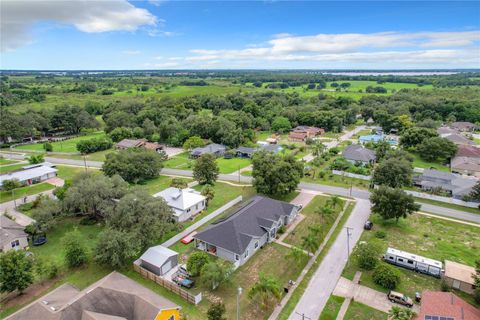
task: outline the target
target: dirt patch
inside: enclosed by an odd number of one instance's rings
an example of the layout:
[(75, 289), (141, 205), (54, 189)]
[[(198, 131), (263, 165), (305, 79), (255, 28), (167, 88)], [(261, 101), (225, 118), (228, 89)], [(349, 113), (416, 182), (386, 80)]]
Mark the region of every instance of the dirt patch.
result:
[(15, 293), (11, 293), (2, 298), (1, 305), (1, 309), (7, 309), (16, 306), (22, 306), (31, 302), (50, 291), (54, 286), (58, 279), (53, 279), (44, 281), (40, 283), (34, 284), (29, 287), (21, 294)]

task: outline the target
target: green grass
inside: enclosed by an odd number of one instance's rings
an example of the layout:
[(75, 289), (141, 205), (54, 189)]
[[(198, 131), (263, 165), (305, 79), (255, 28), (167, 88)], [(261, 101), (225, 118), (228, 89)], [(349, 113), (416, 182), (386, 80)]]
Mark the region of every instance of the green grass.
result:
[(252, 171), (246, 170), (248, 171), (244, 171), (240, 174), (243, 176), (252, 176)]
[[(85, 172), (85, 168), (80, 167), (57, 165), (56, 167), (57, 171), (57, 176), (62, 179), (67, 180), (72, 180), (80, 173)], [(100, 171), (97, 169), (88, 168), (88, 172), (95, 172), (99, 173)]]
[[(69, 139), (64, 141), (54, 142), (51, 143), (53, 148), (53, 152), (57, 152), (74, 153), (78, 152), (76, 148), (76, 143), (82, 140), (90, 139), (96, 137), (96, 138), (101, 137), (105, 137), (106, 135), (103, 131), (94, 133)], [(36, 151), (44, 151), (42, 142), (35, 144), (31, 144), (19, 146), (15, 149), (20, 149)]]
[[(97, 161), (101, 162), (105, 161), (107, 153), (108, 154), (118, 152), (114, 149), (107, 149), (109, 150), (105, 150), (85, 155), (85, 160), (90, 161)], [(79, 154), (55, 154), (54, 157), (59, 158), (76, 160), (80, 160), (82, 161), (84, 160), (84, 156)]]
[(319, 320), (334, 320), (336, 319), (342, 305), (345, 300), (345, 298), (337, 296), (331, 295), (326, 304), (320, 316)]
[(366, 320), (387, 320), (387, 314), (385, 313), (365, 305), (355, 301), (352, 301), (350, 304), (345, 316), (345, 319)]
[(22, 168), (23, 167), (29, 165), (25, 163), (19, 163), (21, 164), (16, 164), (5, 166), (0, 166), (0, 173), (4, 173), (17, 170)]
[[(451, 209), (459, 210), (460, 211), (478, 214), (480, 214), (480, 210), (479, 208), (475, 208), (467, 207), (455, 204), (442, 202), (433, 200), (414, 197), (416, 202), (434, 205)], [(423, 211), (430, 212), (427, 210), (421, 210)], [(431, 212), (434, 213), (436, 212)]]
[(346, 177), (338, 175), (330, 174), (326, 174), (323, 178), (319, 178), (317, 173), (317, 178), (307, 177), (302, 178), (302, 181), (306, 182), (326, 185), (338, 187), (349, 188), (352, 186), (361, 189), (368, 189), (370, 184), (369, 181), (353, 178)]
[(419, 168), (430, 169), (432, 168), (439, 171), (449, 172), (450, 168), (440, 163), (436, 162), (429, 162), (424, 160), (417, 154), (411, 153), (411, 154), (414, 158), (412, 165), (415, 168)]
[(184, 152), (172, 157), (166, 161), (164, 163), (164, 167), (168, 168), (177, 169), (189, 169), (193, 168), (194, 160), (189, 158), (189, 152)]
[[(168, 176), (159, 176), (155, 178), (145, 181), (144, 183), (139, 185), (139, 187), (144, 189), (150, 194), (154, 194), (159, 192), (169, 187), (171, 183), (173, 178)], [(182, 177), (183, 180), (187, 182), (187, 183), (192, 181), (191, 179), (183, 178)]]
[[(360, 241), (377, 242), (385, 250), (390, 247), (441, 261), (446, 259), (473, 266), (478, 255), (476, 253), (480, 245), (480, 239), (478, 235), (478, 227), (471, 226), (417, 214), (400, 220), (398, 224), (393, 221), (384, 221), (374, 214), (370, 219), (374, 222), (373, 230), (362, 234)], [(440, 280), (434, 277), (413, 272), (396, 266), (401, 275), (401, 282), (395, 290), (406, 294), (411, 297), (417, 292), (425, 290), (440, 290)], [(372, 271), (362, 270), (361, 284), (383, 292), (389, 291), (375, 284), (372, 278)], [(354, 258), (351, 257), (343, 273), (346, 278), (353, 279), (353, 276), (358, 269)], [(383, 230), (388, 236), (384, 239), (376, 239), (374, 235), (377, 230)]]
[(13, 164), (19, 162), (16, 160), (5, 159), (0, 157), (0, 165), (8, 165)]
[(329, 198), (326, 196), (315, 196), (307, 206), (300, 211), (305, 217), (285, 239), (284, 242), (298, 247), (302, 247), (302, 238), (308, 235), (310, 231), (309, 227), (316, 225), (320, 225), (320, 231), (318, 235), (318, 243), (321, 243), (333, 224), (342, 208), (345, 203), (343, 199), (341, 204), (335, 208), (333, 215), (323, 217), (315, 211), (324, 206)]
[(12, 198), (12, 192), (10, 191), (1, 191), (0, 194), (0, 203), (11, 201), (14, 199), (19, 199), (24, 197), (27, 196), (39, 193), (56, 188), (52, 185), (48, 183), (40, 183), (38, 184), (34, 184), (32, 185), (19, 188), (14, 190), (14, 195)]
[(343, 230), (344, 225), (351, 213), (354, 207), (354, 203), (350, 203), (345, 211), (338, 224), (331, 236), (327, 242), (324, 248), (315, 261), (312, 266), (307, 272), (304, 278), (298, 285), (296, 289), (282, 310), (277, 319), (280, 320), (287, 320), (290, 315), (306, 289), (310, 280), (319, 266), (325, 256), (328, 252), (331, 247), (338, 236)]
[(216, 159), (217, 164), (219, 168), (220, 173), (222, 173), (226, 174), (231, 173), (248, 166), (251, 164), (251, 160), (247, 158), (235, 158), (237, 157), (230, 159), (220, 158)]

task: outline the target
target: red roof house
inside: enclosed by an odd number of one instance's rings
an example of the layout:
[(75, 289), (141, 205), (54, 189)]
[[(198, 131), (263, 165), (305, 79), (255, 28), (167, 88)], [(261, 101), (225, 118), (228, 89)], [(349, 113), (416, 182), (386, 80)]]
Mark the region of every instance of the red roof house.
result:
[(469, 304), (455, 295), (449, 292), (442, 292), (426, 291), (422, 293), (421, 308), (419, 314), (414, 318), (417, 320), (438, 320), (442, 319), (451, 320), (480, 320), (480, 310)]

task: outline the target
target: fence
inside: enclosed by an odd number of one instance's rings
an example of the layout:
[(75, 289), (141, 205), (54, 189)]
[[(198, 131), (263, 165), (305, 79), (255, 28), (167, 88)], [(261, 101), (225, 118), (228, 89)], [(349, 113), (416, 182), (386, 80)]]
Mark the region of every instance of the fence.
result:
[(480, 203), (473, 202), (469, 202), (458, 199), (453, 198), (434, 195), (421, 192), (412, 191), (408, 190), (405, 190), (406, 193), (412, 195), (412, 196), (424, 199), (428, 199), (441, 202), (454, 204), (467, 207), (474, 208), (478, 208), (479, 204)]
[(190, 303), (197, 305), (202, 301), (202, 292), (195, 295), (183, 289), (178, 285), (159, 276), (145, 269), (139, 265), (139, 260), (135, 261), (133, 266), (135, 271), (141, 274), (145, 278), (153, 281), (170, 291), (178, 295), (185, 300)]
[(363, 175), (351, 173), (343, 171), (336, 170), (332, 170), (332, 173), (336, 175), (346, 176), (347, 177), (359, 179), (367, 181), (369, 181), (373, 178), (370, 176)]

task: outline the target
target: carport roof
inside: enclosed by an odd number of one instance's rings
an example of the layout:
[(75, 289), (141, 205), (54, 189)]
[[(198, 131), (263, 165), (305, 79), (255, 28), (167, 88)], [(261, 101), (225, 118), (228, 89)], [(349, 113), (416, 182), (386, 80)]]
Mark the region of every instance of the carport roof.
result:
[(160, 267), (170, 258), (178, 255), (178, 253), (170, 249), (160, 245), (152, 247), (150, 247), (140, 258), (140, 260), (144, 261), (152, 265)]

